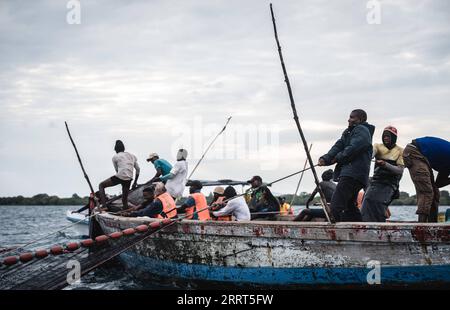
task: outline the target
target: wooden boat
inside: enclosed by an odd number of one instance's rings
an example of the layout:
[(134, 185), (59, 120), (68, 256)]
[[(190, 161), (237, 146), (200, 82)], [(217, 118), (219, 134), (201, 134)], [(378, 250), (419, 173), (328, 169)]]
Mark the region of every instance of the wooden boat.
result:
[[(183, 220), (150, 236), (120, 255), (126, 265), (141, 274), (146, 275), (212, 283), (252, 286), (279, 286), (291, 288), (309, 286), (364, 286), (380, 282), (382, 286), (450, 285), (450, 223), (339, 223), (335, 224), (311, 222), (264, 221), (230, 222)], [(95, 217), (105, 234), (157, 220), (148, 218), (128, 218), (106, 214), (100, 214)]]

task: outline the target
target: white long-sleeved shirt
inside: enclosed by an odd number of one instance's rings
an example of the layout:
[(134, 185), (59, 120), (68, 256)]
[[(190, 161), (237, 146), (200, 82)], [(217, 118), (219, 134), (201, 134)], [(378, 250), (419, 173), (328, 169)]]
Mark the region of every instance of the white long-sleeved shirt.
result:
[(119, 152), (113, 156), (112, 160), (116, 173), (116, 177), (122, 180), (127, 181), (133, 179), (133, 168), (136, 169), (136, 174), (140, 174), (140, 168), (137, 162), (136, 156), (130, 153), (126, 152)]
[(251, 219), (250, 212), (249, 208), (245, 200), (242, 196), (233, 199), (227, 202), (226, 206), (224, 207), (218, 211), (213, 211), (213, 215), (217, 217), (220, 216), (229, 215), (233, 215), (237, 221), (244, 221), (249, 220)]
[(172, 178), (168, 179), (165, 186), (167, 190), (171, 196), (177, 198), (182, 196), (185, 186), (187, 180), (188, 166), (186, 160), (182, 160), (176, 162), (170, 172), (173, 176)]

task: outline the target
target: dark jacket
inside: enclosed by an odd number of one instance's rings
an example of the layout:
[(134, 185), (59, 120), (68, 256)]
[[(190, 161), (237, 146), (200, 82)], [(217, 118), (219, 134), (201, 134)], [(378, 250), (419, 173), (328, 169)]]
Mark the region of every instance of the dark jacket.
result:
[(352, 128), (347, 128), (343, 133), (341, 137), (330, 150), (329, 152), (321, 157), (327, 165), (331, 165), (332, 160), (335, 159), (337, 163), (334, 173), (334, 180), (338, 181), (340, 177), (350, 177), (359, 181), (365, 186), (367, 187), (373, 148), (372, 145), (372, 138), (375, 130), (374, 126), (365, 122)]

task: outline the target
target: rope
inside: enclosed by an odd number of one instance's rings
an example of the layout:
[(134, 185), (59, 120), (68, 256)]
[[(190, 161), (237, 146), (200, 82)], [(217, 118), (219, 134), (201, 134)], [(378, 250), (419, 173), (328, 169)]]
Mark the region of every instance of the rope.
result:
[(32, 240), (25, 244), (19, 246), (13, 249), (10, 249), (6, 251), (1, 253), (2, 255), (16, 250), (23, 250), (25, 246), (27, 246), (33, 244), (46, 238), (49, 236), (53, 235), (58, 233), (82, 222), (86, 220), (87, 219), (89, 219), (99, 213), (93, 213), (92, 215), (88, 216), (87, 216), (83, 219), (66, 226), (58, 230), (47, 234), (37, 239)]

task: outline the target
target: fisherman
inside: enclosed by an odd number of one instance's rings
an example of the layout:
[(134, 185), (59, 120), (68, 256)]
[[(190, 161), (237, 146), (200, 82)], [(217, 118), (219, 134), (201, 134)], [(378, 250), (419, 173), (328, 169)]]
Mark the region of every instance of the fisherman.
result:
[[(293, 221), (310, 221), (315, 218), (326, 219), (325, 213), (323, 209), (310, 209), (309, 207), (311, 202), (312, 202), (319, 191), (319, 187), (316, 187), (306, 202), (306, 208), (301, 211)], [(336, 189), (336, 184), (332, 181), (333, 175), (333, 169), (329, 169), (322, 173), (322, 180), (319, 184), (320, 188), (324, 194), (327, 204), (331, 204), (332, 197)]]
[(286, 198), (281, 196), (277, 198), (280, 204), (280, 215), (291, 215), (293, 214), (293, 210), (290, 204), (286, 202)]
[(361, 210), (362, 218), (364, 222), (385, 222), (388, 217), (388, 207), (393, 200), (399, 197), (399, 183), (402, 176), (404, 168), (403, 153), (403, 148), (396, 144), (398, 135), (397, 129), (393, 126), (389, 126), (384, 129), (382, 136), (382, 143), (376, 143), (373, 147), (373, 156), (376, 161), (373, 176), (366, 191), (365, 192)]
[(160, 159), (158, 154), (156, 153), (151, 153), (147, 159), (147, 162), (151, 162), (154, 166), (156, 170), (156, 174), (154, 176), (148, 183), (152, 183), (156, 180), (161, 176), (168, 175), (172, 169), (172, 165), (166, 160), (161, 158)]
[(135, 217), (146, 216), (154, 218), (177, 218), (177, 212), (175, 202), (174, 200), (166, 190), (165, 186), (162, 182), (158, 182), (155, 186), (153, 185), (144, 189), (143, 192), (144, 198), (144, 202), (140, 206), (133, 208), (133, 211), (124, 215), (125, 216)]
[(188, 166), (186, 160), (188, 154), (186, 149), (179, 149), (177, 153), (177, 161), (169, 173), (164, 175), (160, 177), (160, 182), (166, 182), (166, 188), (169, 193), (175, 200), (182, 196), (185, 187), (187, 176), (188, 170)]
[(252, 215), (252, 219), (263, 218), (268, 218), (273, 219), (275, 213), (278, 213), (280, 209), (280, 205), (278, 200), (271, 192), (267, 185), (263, 184), (261, 176), (253, 176), (247, 183), (251, 184), (251, 188), (246, 192), (246, 200), (249, 207), (251, 213), (256, 213)]
[(357, 196), (360, 189), (365, 188), (368, 182), (372, 152), (372, 138), (375, 128), (374, 126), (367, 123), (367, 115), (365, 111), (358, 109), (352, 111), (348, 120), (348, 128), (343, 132), (342, 136), (335, 144), (328, 153), (320, 157), (318, 164), (322, 166), (337, 164), (334, 173), (334, 180), (338, 181), (337, 187), (332, 197), (331, 204), (331, 210), (333, 218), (336, 222), (345, 221), (361, 221), (362, 219), (360, 211), (356, 205)]
[(133, 167), (136, 171), (135, 179), (132, 188), (135, 188), (137, 185), (137, 181), (139, 177), (140, 169), (139, 165), (138, 165), (136, 156), (132, 154), (125, 151), (125, 146), (121, 140), (117, 140), (114, 149), (117, 153), (113, 156), (112, 160), (116, 173), (115, 175), (105, 180), (99, 184), (99, 188), (101, 205), (105, 208), (106, 200), (105, 188), (115, 186), (121, 183), (122, 189), (122, 199), (123, 207), (126, 208), (128, 207), (128, 195), (131, 183), (133, 179)]
[(206, 197), (201, 193), (202, 185), (201, 181), (193, 180), (189, 189), (190, 195), (186, 201), (182, 205), (179, 209), (180, 212), (185, 210), (186, 215), (185, 219), (199, 220), (202, 221), (211, 220), (209, 209), (207, 204)]
[[(225, 200), (225, 196), (224, 193), (225, 189), (221, 186), (217, 186), (213, 191), (213, 199), (211, 203), (210, 204), (211, 208), (209, 209), (212, 211), (217, 211), (225, 206), (226, 205), (221, 203)], [(225, 215), (223, 216), (213, 217), (213, 220), (222, 221), (230, 221), (232, 220), (231, 215)]]
[[(319, 184), (320, 188), (322, 191), (325, 197), (327, 203), (331, 203), (331, 200), (334, 193), (336, 189), (336, 185), (337, 184), (332, 181), (333, 175), (333, 169), (329, 169), (322, 173), (322, 180)], [(309, 208), (310, 203), (312, 202), (319, 191), (319, 187), (316, 187), (306, 202), (306, 208)]]
[(229, 215), (233, 216), (236, 221), (250, 221), (251, 217), (249, 208), (243, 196), (238, 196), (235, 189), (231, 186), (229, 186), (225, 189), (224, 194), (225, 200), (227, 201), (225, 206), (218, 211), (212, 212), (214, 217), (219, 217)]
[[(450, 142), (440, 138), (428, 137), (417, 138), (406, 146), (403, 153), (403, 158), (405, 165), (408, 169), (412, 180), (415, 186), (417, 197), (417, 212), (419, 222), (437, 222), (439, 201), (440, 197), (439, 188), (446, 186), (450, 184)], [(433, 169), (438, 172), (436, 179), (434, 179)]]

